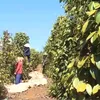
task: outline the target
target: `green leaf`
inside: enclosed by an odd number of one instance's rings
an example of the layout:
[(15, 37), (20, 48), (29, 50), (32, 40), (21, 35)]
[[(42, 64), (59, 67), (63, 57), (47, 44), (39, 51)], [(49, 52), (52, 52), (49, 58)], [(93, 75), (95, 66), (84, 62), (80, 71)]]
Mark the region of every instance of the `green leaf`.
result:
[(95, 58), (93, 54), (91, 56), (91, 61), (94, 65), (96, 63), (95, 60)]
[(95, 32), (91, 32), (93, 33), (90, 33), (86, 40), (87, 41), (95, 34), (97, 33)]
[(58, 73), (59, 72), (59, 68), (56, 68), (56, 72)]
[(100, 3), (96, 2), (94, 2), (94, 8), (96, 9), (100, 8)]
[(70, 36), (68, 39), (69, 42), (69, 40), (73, 40), (72, 36), (71, 38)]
[(87, 20), (84, 24), (82, 28), (82, 33), (85, 33), (89, 22), (89, 20)]
[(99, 24), (100, 22), (100, 12), (98, 12), (96, 16), (96, 23)]
[(72, 68), (74, 64), (75, 61), (74, 60), (66, 67), (68, 68)]
[(86, 90), (89, 95), (91, 96), (92, 94), (92, 86), (89, 84), (86, 85)]
[(100, 37), (100, 25), (97, 33)]
[(94, 10), (86, 12), (87, 15), (90, 16), (94, 14), (97, 10)]
[(90, 68), (90, 73), (93, 79), (97, 79), (96, 78), (94, 70), (91, 70)]
[(90, 67), (90, 73), (92, 77), (92, 78), (96, 80), (99, 85), (100, 83), (100, 76), (99, 78), (100, 74), (100, 70), (98, 70), (98, 68), (96, 66), (92, 67), (94, 66)]
[(77, 92), (84, 92), (86, 88), (86, 84), (82, 81), (80, 81), (77, 85), (77, 90), (76, 88)]
[(75, 7), (74, 7), (70, 10), (73, 11), (77, 8)]
[(91, 39), (91, 43), (92, 43), (98, 38), (98, 34), (95, 34)]
[(91, 2), (89, 5), (89, 9), (90, 11), (93, 10), (94, 6), (94, 2)]
[(96, 94), (100, 89), (100, 85), (98, 84), (94, 86), (93, 89), (93, 94)]
[(100, 68), (100, 61), (96, 62), (96, 65), (99, 70)]
[(84, 58), (80, 61), (78, 61), (77, 67), (80, 68), (83, 66), (88, 58), (87, 56), (86, 58)]
[(75, 78), (73, 82), (73, 87), (77, 89), (78, 83), (79, 83), (79, 79), (77, 78)]
[(76, 100), (76, 98), (72, 98), (72, 100)]
[(82, 5), (79, 9), (79, 11), (81, 11), (83, 6)]

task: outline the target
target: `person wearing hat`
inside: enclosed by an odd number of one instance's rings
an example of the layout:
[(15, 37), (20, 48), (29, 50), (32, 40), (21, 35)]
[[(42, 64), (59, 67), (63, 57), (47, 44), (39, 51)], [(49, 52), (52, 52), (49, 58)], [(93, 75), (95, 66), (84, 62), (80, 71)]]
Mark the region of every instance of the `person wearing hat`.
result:
[(22, 72), (23, 68), (23, 59), (24, 61), (23, 57), (17, 57), (16, 61), (17, 60), (15, 67), (15, 74), (14, 72), (15, 76), (15, 84), (17, 84), (21, 83), (22, 78), (22, 74), (23, 70)]
[(30, 63), (30, 47), (29, 43), (28, 43), (24, 45), (24, 57), (25, 55)]
[(47, 55), (46, 51), (43, 55), (43, 59), (42, 63), (43, 67), (43, 73), (45, 73), (45, 68), (47, 60)]

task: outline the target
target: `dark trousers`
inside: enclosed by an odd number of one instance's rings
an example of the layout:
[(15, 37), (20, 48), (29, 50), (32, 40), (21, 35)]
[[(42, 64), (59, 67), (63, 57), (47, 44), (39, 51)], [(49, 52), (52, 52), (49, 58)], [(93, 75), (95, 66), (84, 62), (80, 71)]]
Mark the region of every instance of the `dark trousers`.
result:
[(22, 74), (16, 74), (15, 79), (15, 84), (17, 84), (21, 83), (22, 79)]
[(30, 55), (25, 55), (25, 58), (26, 56), (29, 63), (30, 61)]

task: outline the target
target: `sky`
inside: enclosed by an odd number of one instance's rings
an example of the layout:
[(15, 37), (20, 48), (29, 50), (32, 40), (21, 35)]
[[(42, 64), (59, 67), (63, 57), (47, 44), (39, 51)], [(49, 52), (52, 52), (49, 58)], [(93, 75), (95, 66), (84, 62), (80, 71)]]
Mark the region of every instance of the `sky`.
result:
[(30, 38), (30, 42), (31, 48), (33, 48), (39, 51), (42, 51), (51, 33), (51, 29), (52, 29), (54, 23), (55, 23), (58, 16), (64, 15), (64, 10), (59, 2), (59, 0), (1, 0), (0, 3), (0, 37), (1, 37), (4, 30), (8, 30), (8, 32), (12, 34), (14, 36), (16, 32), (25, 32)]

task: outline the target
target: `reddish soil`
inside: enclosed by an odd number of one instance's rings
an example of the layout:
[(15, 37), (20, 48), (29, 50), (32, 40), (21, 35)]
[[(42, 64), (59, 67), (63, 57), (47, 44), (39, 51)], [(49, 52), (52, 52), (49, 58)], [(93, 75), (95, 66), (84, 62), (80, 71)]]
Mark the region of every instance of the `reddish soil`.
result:
[(32, 88), (28, 89), (28, 90), (21, 93), (9, 94), (8, 95), (8, 100), (57, 100), (51, 97), (49, 97), (48, 92), (48, 86), (49, 86), (51, 82), (49, 81), (48, 80), (48, 84), (44, 86), (35, 86)]
[[(34, 86), (33, 88), (28, 89), (28, 90), (21, 93), (9, 94), (8, 95), (8, 100), (57, 100), (54, 98), (50, 97), (48, 91), (49, 89), (47, 88), (51, 85), (49, 84), (52, 84), (52, 83), (51, 79), (48, 79), (47, 77), (48, 83), (48, 84), (43, 86), (42, 85), (38, 86)], [(36, 71), (42, 72), (42, 66), (43, 65), (39, 64), (36, 69)]]

